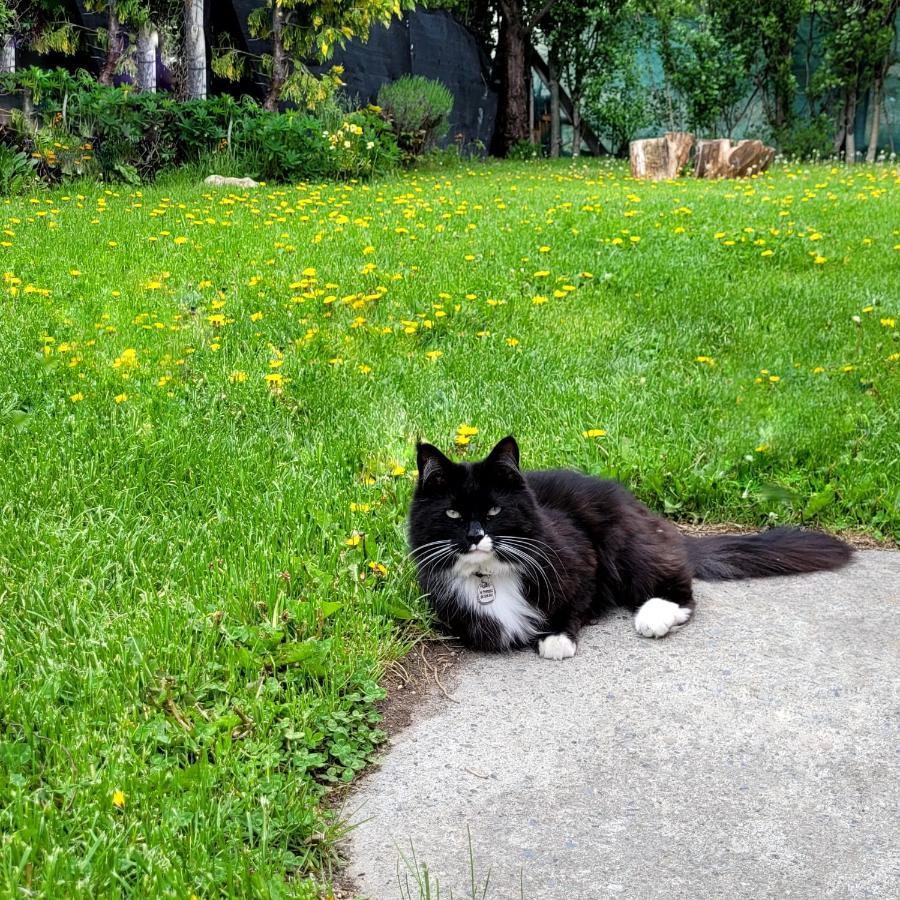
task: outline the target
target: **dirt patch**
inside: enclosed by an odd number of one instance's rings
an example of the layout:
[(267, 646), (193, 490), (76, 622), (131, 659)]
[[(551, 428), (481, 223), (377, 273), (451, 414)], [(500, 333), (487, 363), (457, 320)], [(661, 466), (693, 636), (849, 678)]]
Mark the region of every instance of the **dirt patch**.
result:
[(420, 714), (426, 704), (435, 699), (443, 698), (452, 702), (458, 702), (452, 695), (456, 670), (466, 653), (461, 644), (449, 639), (432, 639), (419, 642), (405, 657), (390, 664), (381, 683), (388, 695), (378, 706), (383, 718), (383, 726), (391, 738), (412, 722), (413, 717)]
[[(680, 531), (691, 536), (704, 536), (708, 535), (756, 533), (762, 529), (741, 524), (734, 523), (698, 524), (679, 522), (673, 522)], [(897, 543), (889, 539), (878, 540), (870, 535), (854, 531), (835, 532), (834, 535), (857, 549), (892, 550), (898, 549)]]

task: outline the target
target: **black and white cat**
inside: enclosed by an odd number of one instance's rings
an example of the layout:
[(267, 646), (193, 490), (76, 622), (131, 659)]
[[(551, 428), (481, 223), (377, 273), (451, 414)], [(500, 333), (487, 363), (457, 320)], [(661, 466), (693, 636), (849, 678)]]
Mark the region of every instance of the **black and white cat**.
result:
[(693, 611), (692, 579), (729, 579), (790, 574), (838, 568), (850, 560), (852, 549), (834, 537), (798, 529), (778, 528), (750, 535), (690, 538), (646, 508), (620, 484), (564, 470), (522, 472), (519, 467), (519, 449), (513, 437), (505, 437), (482, 462), (454, 463), (430, 443), (418, 444), (418, 479), (409, 516), (409, 540), (420, 583), (440, 621), (472, 648), (498, 651), (535, 645), (544, 659), (573, 657), (580, 628), (616, 604), (635, 611), (634, 624), (639, 635), (660, 638), (689, 621)]

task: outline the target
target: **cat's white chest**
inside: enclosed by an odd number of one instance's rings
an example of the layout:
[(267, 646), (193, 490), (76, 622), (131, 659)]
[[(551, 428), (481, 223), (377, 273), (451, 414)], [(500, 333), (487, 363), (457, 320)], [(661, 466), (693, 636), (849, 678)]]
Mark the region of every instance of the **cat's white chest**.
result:
[(493, 618), (501, 627), (510, 643), (529, 642), (540, 632), (543, 618), (539, 611), (529, 604), (523, 596), (521, 580), (518, 574), (513, 572), (498, 572), (486, 576), (471, 574), (455, 573), (450, 576), (448, 586), (455, 594), (459, 604), (481, 618)]

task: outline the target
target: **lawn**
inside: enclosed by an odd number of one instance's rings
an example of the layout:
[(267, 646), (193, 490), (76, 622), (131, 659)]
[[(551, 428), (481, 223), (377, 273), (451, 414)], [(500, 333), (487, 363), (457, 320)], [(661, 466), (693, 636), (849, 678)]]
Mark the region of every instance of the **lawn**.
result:
[(677, 518), (763, 525), (777, 520), (900, 537), (900, 172), (889, 167), (789, 167), (743, 182), (634, 183), (618, 163), (474, 164), (377, 182), (216, 191), (181, 180), (144, 188), (82, 186), (2, 202), (0, 336), (0, 893), (43, 892), (49, 896), (261, 894), (316, 895), (306, 876), (331, 860), (341, 823), (328, 813), (330, 787), (353, 779), (382, 738), (375, 709), (383, 667), (423, 624), (411, 569), (404, 559), (404, 523), (418, 435), (471, 459), (509, 432), (518, 436), (527, 467), (564, 465), (621, 478), (648, 504)]

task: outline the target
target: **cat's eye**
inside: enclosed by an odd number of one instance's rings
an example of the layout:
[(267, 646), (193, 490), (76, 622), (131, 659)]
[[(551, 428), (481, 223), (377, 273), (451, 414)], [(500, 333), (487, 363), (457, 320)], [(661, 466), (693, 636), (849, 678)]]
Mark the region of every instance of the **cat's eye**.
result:
[(453, 509), (447, 509), (445, 512), (448, 517), (452, 519), (457, 519), (461, 518), (461, 514), (457, 511)]
[(501, 508), (499, 506), (495, 506), (490, 508), (487, 513), (488, 517), (493, 517), (497, 515), (501, 512)]

